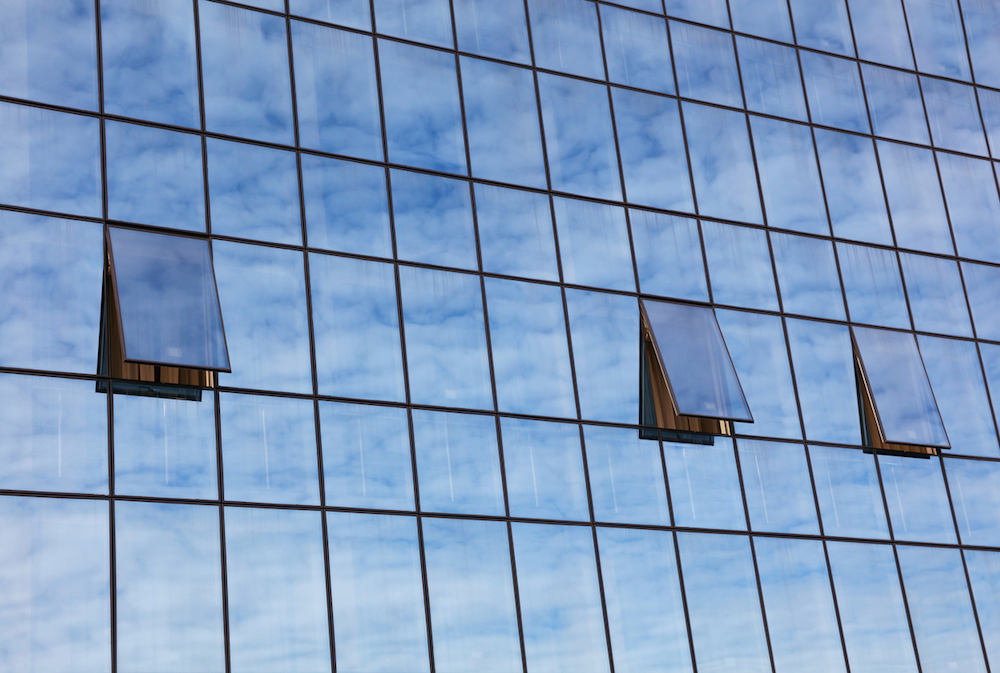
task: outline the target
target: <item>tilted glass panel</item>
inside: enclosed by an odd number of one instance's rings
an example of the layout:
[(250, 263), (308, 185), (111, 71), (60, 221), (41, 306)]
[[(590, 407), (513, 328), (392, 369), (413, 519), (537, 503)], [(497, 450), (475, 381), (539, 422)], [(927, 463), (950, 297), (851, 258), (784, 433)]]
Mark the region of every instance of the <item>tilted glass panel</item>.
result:
[(1000, 341), (1000, 268), (985, 265), (962, 262), (961, 267), (966, 287), (970, 307), (978, 338)]
[(943, 460), (959, 530), (961, 544), (996, 547), (1000, 546), (1000, 463), (954, 459)]
[(868, 328), (854, 327), (854, 335), (885, 442), (944, 447), (950, 446), (913, 334)]
[(376, 28), (379, 33), (453, 49), (454, 44), (451, 28), (451, 14), (448, 0), (373, 0)]
[(737, 42), (743, 84), (749, 110), (807, 122), (807, 114), (797, 54), (793, 48), (739, 36)]
[(634, 289), (635, 283), (625, 209), (581, 200), (556, 197), (553, 203), (559, 239), (563, 277), (566, 283), (630, 291)]
[(913, 58), (911, 53), (909, 36), (901, 0), (849, 0), (849, 4), (855, 39), (858, 47), (858, 55), (862, 59), (913, 70)]
[(536, 66), (543, 68), (598, 79), (604, 79), (604, 68), (600, 43), (598, 17), (595, 4), (584, 0), (528, 0), (529, 11)]
[(734, 107), (742, 107), (742, 97), (735, 52), (731, 35), (727, 33), (682, 23), (671, 22), (670, 27), (675, 58), (679, 92), (681, 96)]
[(836, 320), (845, 320), (844, 305), (833, 245), (829, 241), (808, 237), (774, 233), (770, 236), (777, 275), (782, 297), (783, 307), (786, 312)]
[(877, 457), (894, 537), (899, 540), (956, 544), (955, 531), (939, 458), (922, 460), (899, 456), (881, 455)]
[(963, 553), (965, 558), (974, 596), (976, 611), (989, 660), (993, 662), (1000, 660), (1000, 553), (968, 550)]
[(732, 439), (717, 438), (715, 445), (699, 445), (683, 443), (662, 443), (670, 490), (670, 497), (676, 526), (738, 530), (746, 530), (747, 526)]
[(103, 77), (104, 112), (187, 127), (199, 127), (200, 122), (193, 4), (160, 0), (138, 3), (122, 0), (104, 0), (101, 4), (101, 37)]
[(476, 241), (469, 182), (408, 171), (390, 170), (393, 219), (397, 255), (399, 259), (473, 270), (477, 269)]
[(991, 0), (963, 0), (961, 9), (964, 16), (964, 26), (977, 83), (995, 87), (1000, 86), (1000, 43), (995, 39), (1000, 30), (1000, 7)]
[(661, 18), (608, 6), (601, 5), (601, 18), (605, 51), (610, 81), (666, 94), (674, 94), (674, 86), (666, 24)]
[(756, 531), (819, 535), (819, 528), (806, 455), (801, 445), (740, 439), (737, 445), (751, 528)]
[(463, 51), (485, 56), (526, 64), (530, 63), (530, 52), (524, 5), (521, 0), (454, 0), (453, 4), (458, 48)]
[(778, 311), (778, 304), (766, 230), (704, 221), (702, 226), (713, 299), (715, 303)]
[(974, 87), (929, 77), (921, 77), (921, 81), (933, 140), (936, 147), (986, 156), (988, 152)]
[(885, 249), (839, 243), (837, 247), (846, 297), (852, 321), (906, 329), (911, 327), (896, 252)]
[(918, 71), (965, 80), (970, 80), (970, 70), (961, 17), (958, 5), (955, 0), (904, 0)]
[(550, 201), (546, 195), (525, 191), (486, 185), (476, 184), (474, 188), (483, 270), (487, 272), (549, 280), (559, 280)]
[(972, 337), (968, 308), (965, 302), (962, 282), (956, 262), (935, 257), (902, 253), (900, 257), (915, 329), (921, 331)]
[[(936, 392), (936, 399), (952, 445), (952, 453), (997, 458), (1000, 454), (979, 358), (975, 342), (963, 340), (938, 338), (920, 335), (918, 341), (932, 387)], [(991, 356), (996, 353), (996, 346), (989, 344), (981, 344), (986, 372), (994, 371), (994, 362)]]
[(845, 0), (791, 0), (790, 5), (798, 42), (801, 45), (848, 56), (854, 56), (854, 50), (850, 24)]
[(734, 30), (785, 42), (793, 42), (787, 4), (782, 0), (730, 0), (729, 5)]
[(209, 246), (205, 240), (112, 227), (108, 229), (125, 360), (229, 371), (230, 366)]
[(305, 17), (367, 31), (371, 29), (371, 12), (369, 2), (365, 0), (289, 0), (291, 14)]
[(660, 213), (630, 209), (629, 213), (633, 237), (636, 262), (640, 286), (643, 293), (704, 302), (709, 302), (703, 255), (697, 220)]
[(959, 256), (993, 262), (1000, 262), (1000, 202), (998, 198), (997, 185), (991, 162), (938, 151), (937, 157), (952, 227)]
[(642, 307), (655, 341), (657, 353), (664, 369), (679, 414), (745, 421), (753, 421), (712, 308), (645, 300)]
[(873, 143), (872, 139), (816, 128), (814, 132), (827, 199), (827, 204), (834, 235), (843, 238), (892, 246), (893, 241)]
[(586, 481), (581, 449), (579, 427), (574, 424), (554, 423), (512, 418), (501, 418), (501, 430), (508, 501), (511, 516), (517, 517), (585, 521), (590, 519)]
[(930, 144), (921, 91), (917, 76), (913, 74), (866, 64), (861, 64), (872, 123), (875, 135), (898, 140), (924, 144)]
[(889, 530), (874, 455), (858, 449), (818, 446), (809, 446), (809, 451), (814, 482), (825, 534), (829, 536), (889, 539)]
[[(865, 106), (863, 90), (857, 63), (853, 61), (805, 51), (799, 53), (813, 123), (864, 133), (868, 133), (870, 128)], [(816, 0), (798, 0), (798, 2), (813, 4)]]
[(807, 126), (787, 123), (751, 115), (751, 124), (762, 191), (768, 226), (829, 236), (830, 231), (822, 189), (817, 168), (816, 155), (810, 130)]
[(595, 521), (660, 525), (670, 525), (663, 470), (658, 443), (641, 439), (636, 431), (631, 429), (590, 426), (584, 426), (584, 439)]
[(675, 17), (728, 29), (729, 25), (725, 0), (666, 0), (665, 4), (668, 16)]

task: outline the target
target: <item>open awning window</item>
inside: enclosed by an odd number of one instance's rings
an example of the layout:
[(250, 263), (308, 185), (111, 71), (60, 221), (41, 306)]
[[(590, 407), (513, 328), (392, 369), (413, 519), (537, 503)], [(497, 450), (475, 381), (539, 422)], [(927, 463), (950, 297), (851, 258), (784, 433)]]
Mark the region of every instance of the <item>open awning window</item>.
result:
[(108, 227), (108, 240), (110, 281), (112, 298), (110, 317), (117, 342), (108, 357), (119, 355), (124, 363), (192, 369), (206, 371), (230, 371), (230, 366), (212, 261), (208, 241), (199, 238), (160, 234), (115, 227)]
[[(644, 360), (641, 423), (683, 433), (732, 434), (731, 421), (754, 422), (714, 312), (710, 307), (646, 300), (641, 303)], [(689, 439), (679, 435), (674, 439)]]
[(933, 456), (937, 449), (951, 448), (915, 338), (912, 334), (879, 329), (854, 327), (853, 331), (864, 440), (866, 445), (889, 452), (920, 453)]

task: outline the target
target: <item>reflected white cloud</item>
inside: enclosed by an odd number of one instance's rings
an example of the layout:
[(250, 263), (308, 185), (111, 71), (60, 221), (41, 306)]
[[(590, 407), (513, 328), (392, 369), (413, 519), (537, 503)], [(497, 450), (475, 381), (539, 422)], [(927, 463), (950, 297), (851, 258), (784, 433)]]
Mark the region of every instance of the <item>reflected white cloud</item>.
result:
[(473, 270), (477, 270), (476, 240), (469, 186), (467, 182), (407, 171), (391, 170), (393, 223), (396, 242), (396, 252), (399, 259)]
[(528, 0), (528, 4), (536, 65), (539, 67), (602, 80), (604, 76), (598, 18), (596, 6), (584, 0)]
[(681, 96), (734, 107), (742, 107), (742, 95), (733, 43), (730, 34), (674, 21), (671, 25), (671, 35), (675, 58), (679, 92)]

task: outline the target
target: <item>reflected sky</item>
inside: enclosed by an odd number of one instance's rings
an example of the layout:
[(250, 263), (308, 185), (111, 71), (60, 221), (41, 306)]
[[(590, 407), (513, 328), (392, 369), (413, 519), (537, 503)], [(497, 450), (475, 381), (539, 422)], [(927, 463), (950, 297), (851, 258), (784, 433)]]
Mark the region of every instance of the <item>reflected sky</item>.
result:
[(535, 60), (537, 67), (598, 79), (604, 79), (600, 34), (596, 4), (583, 0), (528, 0)]
[(525, 64), (530, 63), (530, 52), (524, 6), (522, 0), (452, 0), (458, 46), (460, 50), (477, 54)]
[(555, 198), (553, 203), (559, 238), (559, 245), (564, 281), (567, 283), (633, 291), (635, 282), (633, 273), (628, 229), (624, 209), (575, 199)]
[(850, 24), (845, 0), (827, 0), (819, 2), (815, 0), (791, 0), (790, 5), (798, 41), (801, 45), (847, 56), (854, 56), (854, 50)]
[(965, 18), (964, 26), (977, 82), (989, 86), (1000, 86), (1000, 46), (993, 38), (1000, 29), (1000, 12), (995, 4), (989, 0), (964, 0), (962, 4), (962, 12)]
[(900, 0), (850, 0), (849, 4), (854, 32), (859, 58), (913, 70), (913, 61), (906, 18)]
[(706, 254), (711, 282), (713, 300), (718, 303), (751, 308), (778, 310), (778, 304), (767, 236), (765, 230), (711, 222), (702, 222)]
[(481, 250), (483, 270), (488, 272), (556, 281), (559, 277), (557, 266), (552, 217), (549, 198), (542, 194), (499, 187), (475, 184), (476, 211)]
[(815, 128), (814, 133), (820, 161), (829, 212), (834, 235), (853, 240), (891, 245), (893, 240), (889, 224), (884, 196), (880, 184), (878, 167), (873, 142), (867, 138)]
[(830, 447), (810, 446), (809, 451), (813, 476), (825, 534), (835, 536), (889, 539), (889, 531), (873, 454), (867, 454), (860, 450)]
[(830, 242), (808, 237), (772, 233), (770, 237), (778, 280), (780, 286), (783, 306), (786, 312), (844, 321), (845, 316), (839, 275), (833, 247)]
[(595, 520), (605, 522), (633, 523), (657, 525), (669, 525), (670, 521), (663, 472), (658, 443), (641, 439), (634, 429), (611, 428), (594, 426), (584, 426), (584, 437)]
[[(813, 122), (838, 128), (865, 133), (870, 132), (858, 66), (855, 62), (803, 50), (800, 55), (807, 95)], [(812, 0), (795, 0), (794, 5), (814, 7), (831, 6), (844, 1), (836, 0), (831, 3), (816, 3)]]
[(948, 543), (956, 544), (955, 532), (939, 459), (920, 460), (907, 457), (883, 455), (878, 457), (878, 461), (895, 540), (901, 540)]
[(758, 531), (811, 534), (818, 535), (819, 531), (806, 456), (801, 445), (749, 440), (740, 440), (737, 445), (751, 528)]
[(786, 123), (774, 120), (751, 116), (751, 125), (754, 137), (754, 145), (766, 213), (769, 226), (817, 234), (830, 235), (825, 206), (810, 129), (806, 126)]
[(733, 42), (730, 34), (683, 23), (671, 22), (670, 26), (673, 49), (675, 55), (679, 94), (684, 97), (735, 107), (742, 107), (742, 96)]
[(932, 74), (966, 80), (970, 80), (970, 68), (963, 35), (962, 20), (956, 0), (905, 0), (905, 6), (918, 70)]
[(978, 338), (1000, 340), (1000, 295), (996, 292), (1000, 284), (1000, 269), (991, 266), (962, 262), (961, 268), (966, 287), (968, 299)]
[(896, 252), (878, 248), (838, 243), (837, 250), (843, 274), (844, 289), (852, 320), (856, 322), (909, 329), (910, 323)]
[(663, 451), (667, 469), (675, 525), (702, 528), (718, 528), (736, 530), (746, 530), (746, 523), (732, 440), (720, 436), (712, 446), (663, 442)]
[[(724, 0), (665, 0), (665, 5), (668, 16), (676, 17), (723, 28), (729, 28), (726, 4)], [(650, 11), (660, 11), (658, 7)]]
[(795, 49), (763, 41), (751, 39), (740, 36), (737, 41), (741, 74), (749, 110), (804, 121), (808, 120), (797, 56)]
[(886, 68), (863, 64), (862, 68), (870, 113), (875, 135), (893, 139), (929, 145), (928, 129), (924, 111), (924, 102), (921, 96), (921, 90), (916, 75)]
[(600, 12), (609, 81), (667, 94), (674, 94), (674, 86), (666, 23), (660, 18), (602, 5)]
[(928, 118), (934, 143), (937, 147), (986, 156), (987, 148), (975, 92), (972, 86), (955, 83), (928, 77), (921, 77), (921, 81)]
[(990, 162), (938, 151), (936, 155), (947, 202), (947, 207), (959, 254), (965, 257), (1000, 263), (1000, 202), (998, 198), (994, 173)]
[(944, 463), (958, 525), (961, 542), (968, 545), (1000, 546), (1000, 464), (987, 462), (951, 459), (946, 459)]
[(289, 0), (290, 10), (292, 14), (367, 31), (371, 29), (371, 16), (369, 3), (365, 0)]
[(972, 332), (967, 305), (963, 300), (962, 282), (956, 262), (933, 257), (903, 253), (900, 257), (915, 328), (923, 331), (972, 337)]
[(734, 30), (786, 42), (793, 42), (787, 4), (779, 0), (729, 0), (729, 7)]
[(454, 45), (451, 27), (451, 14), (448, 0), (373, 0), (375, 23), (379, 33), (451, 49)]
[(577, 425), (552, 423), (512, 418), (501, 418), (501, 429), (508, 500), (511, 516), (585, 521), (590, 519), (587, 488), (581, 450), (579, 429)]
[(419, 173), (392, 169), (391, 174), (393, 220), (397, 255), (399, 259), (473, 270), (477, 269), (476, 239), (469, 186), (467, 182)]
[(629, 214), (631, 224), (639, 282), (642, 292), (669, 297), (708, 302), (708, 295), (703, 257), (697, 220), (653, 212), (630, 209)]
[(977, 616), (980, 622), (981, 630), (989, 659), (994, 662), (1000, 657), (1000, 553), (967, 550), (964, 554), (976, 605)]

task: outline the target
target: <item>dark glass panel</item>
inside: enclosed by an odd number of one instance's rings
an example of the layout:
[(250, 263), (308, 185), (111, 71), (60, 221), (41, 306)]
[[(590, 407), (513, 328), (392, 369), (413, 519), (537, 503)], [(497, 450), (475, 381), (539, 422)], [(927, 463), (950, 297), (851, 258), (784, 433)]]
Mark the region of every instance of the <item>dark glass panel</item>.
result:
[(848, 56), (854, 56), (854, 48), (848, 12), (845, 0), (789, 0), (798, 42), (801, 45)]
[(808, 120), (797, 54), (793, 48), (739, 36), (736, 41), (748, 110), (804, 121)]
[(1000, 547), (1000, 463), (953, 459), (945, 459), (944, 463), (958, 526), (961, 544)]
[(988, 152), (982, 122), (974, 88), (970, 86), (934, 78), (920, 77), (933, 141), (936, 147), (986, 156)]
[(554, 281), (559, 279), (556, 257), (552, 217), (549, 198), (544, 195), (531, 192), (477, 184), (474, 189), (483, 268), (485, 272), (527, 277)]
[(365, 0), (289, 0), (289, 4), (291, 13), (309, 18), (367, 31), (371, 29), (371, 18), (369, 2)]
[(679, 92), (681, 96), (734, 107), (742, 107), (742, 96), (735, 53), (731, 34), (683, 23), (671, 22), (670, 28), (675, 58)]
[(729, 6), (734, 30), (785, 42), (793, 42), (787, 4), (781, 0), (729, 0)]
[(635, 256), (641, 290), (645, 293), (708, 303), (708, 295), (701, 241), (696, 220), (666, 214), (630, 209), (629, 214), (634, 242)]
[(924, 460), (898, 456), (882, 455), (878, 459), (894, 539), (925, 542), (956, 543), (955, 531), (939, 460), (935, 458)]
[(560, 258), (563, 271), (563, 280), (567, 283), (630, 291), (634, 289), (635, 283), (625, 209), (576, 199), (555, 198), (553, 203), (559, 239)]
[(751, 528), (756, 531), (819, 535), (819, 529), (806, 456), (802, 445), (750, 440), (738, 440), (737, 445)]
[(783, 307), (786, 312), (836, 320), (845, 320), (844, 306), (834, 249), (830, 242), (809, 237), (772, 233), (770, 237), (778, 280), (781, 290)]
[(702, 222), (706, 256), (708, 263), (713, 299), (717, 303), (750, 308), (759, 308), (778, 311), (778, 304), (766, 230), (712, 222)]
[(997, 185), (991, 162), (938, 151), (936, 155), (947, 202), (947, 207), (959, 255), (969, 258), (1000, 263), (1000, 202), (997, 191)]
[(546, 519), (589, 520), (588, 495), (578, 426), (510, 418), (501, 418), (504, 463), (510, 516)]
[(751, 116), (751, 123), (764, 204), (767, 215), (767, 225), (774, 227), (824, 235), (829, 235), (830, 231), (816, 161), (816, 155), (809, 127), (759, 117)]
[(600, 28), (595, 4), (584, 0), (528, 0), (535, 59), (537, 67), (598, 79), (604, 79), (604, 68), (600, 43)]
[(913, 48), (916, 56), (917, 68), (923, 72), (965, 80), (970, 80), (970, 69), (959, 7), (955, 0), (904, 0)]
[(896, 252), (884, 249), (839, 243), (837, 247), (846, 297), (853, 321), (906, 329), (911, 327)]
[(859, 450), (832, 447), (810, 446), (809, 452), (817, 496), (825, 534), (832, 536), (889, 539), (889, 531), (874, 456)]
[(634, 429), (584, 426), (584, 438), (595, 520), (605, 522), (634, 523), (656, 525), (669, 525), (670, 521), (663, 471), (658, 442), (642, 440)]
[(732, 439), (718, 438), (713, 446), (664, 442), (663, 449), (667, 470), (675, 525), (699, 528), (716, 528), (734, 530), (743, 530), (747, 528)]
[(913, 59), (910, 47), (909, 34), (901, 0), (849, 0), (850, 11), (859, 58), (908, 69), (913, 69)]
[(609, 76), (609, 81), (666, 94), (674, 94), (674, 85), (666, 25), (662, 18), (602, 5), (601, 10), (602, 33)]
[(460, 50), (490, 57), (526, 64), (530, 63), (530, 52), (524, 5), (521, 0), (453, 0), (454, 13), (458, 46)]
[(453, 49), (454, 43), (451, 28), (451, 14), (449, 0), (373, 0), (376, 29), (378, 33)]
[(863, 64), (862, 69), (874, 133), (883, 137), (926, 145), (930, 143), (920, 86), (916, 75), (892, 69)]
[(967, 305), (964, 300), (963, 286), (957, 262), (934, 257), (904, 253), (900, 257), (915, 330), (972, 337), (972, 332)]
[(463, 181), (407, 171), (391, 170), (392, 204), (396, 251), (399, 259), (473, 270), (477, 269), (476, 239), (469, 184)]
[[(842, 129), (864, 133), (869, 133), (869, 122), (867, 117), (861, 80), (856, 62), (813, 52), (803, 51), (800, 55), (807, 95), (813, 122)], [(815, 0), (795, 0), (801, 5), (808, 2), (812, 7)], [(825, 2), (814, 5), (830, 4)]]

